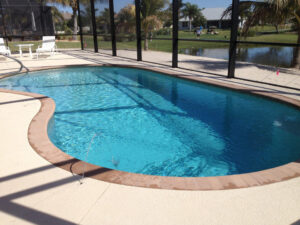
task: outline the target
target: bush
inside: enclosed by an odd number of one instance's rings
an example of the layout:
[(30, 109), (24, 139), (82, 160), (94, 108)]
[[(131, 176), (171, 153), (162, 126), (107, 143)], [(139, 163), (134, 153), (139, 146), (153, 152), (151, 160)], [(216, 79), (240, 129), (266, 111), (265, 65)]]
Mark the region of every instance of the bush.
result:
[(296, 30), (300, 29), (299, 25), (298, 25), (295, 23), (293, 23), (291, 27), (292, 32), (293, 31), (298, 31)]
[[(252, 37), (256, 36), (256, 31), (254, 30), (249, 30), (246, 36), (247, 37)], [(241, 31), (239, 29), (238, 34), (238, 36), (243, 36)]]
[(119, 42), (124, 42), (126, 38), (125, 36), (125, 38), (122, 36), (116, 36), (116, 41)]
[(256, 35), (256, 31), (254, 30), (249, 30), (249, 32), (247, 34), (248, 37), (254, 37)]
[(128, 41), (135, 41), (136, 39), (136, 35), (134, 34), (130, 34), (128, 38)]
[(154, 36), (158, 35), (156, 36), (163, 35), (170, 35), (171, 33), (171, 29), (169, 28), (165, 28), (161, 29), (155, 32), (154, 35)]
[(72, 34), (72, 30), (68, 27), (66, 27), (65, 30), (65, 34)]
[(109, 35), (105, 35), (104, 37), (103, 35), (103, 40), (106, 41), (111, 41), (111, 37)]
[(134, 34), (127, 35), (123, 34), (118, 34), (120, 35), (116, 37), (116, 41), (118, 42), (122, 42), (135, 41), (136, 39), (136, 35)]

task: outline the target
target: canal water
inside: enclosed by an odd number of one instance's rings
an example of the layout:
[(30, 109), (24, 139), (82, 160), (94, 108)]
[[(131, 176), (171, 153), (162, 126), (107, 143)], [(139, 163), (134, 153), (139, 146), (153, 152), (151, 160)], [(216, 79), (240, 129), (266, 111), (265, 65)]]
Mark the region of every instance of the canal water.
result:
[[(279, 67), (284, 67), (288, 68), (292, 66), (294, 51), (294, 47), (242, 47), (237, 49), (237, 61), (250, 62), (254, 63)], [(211, 58), (215, 58), (228, 60), (229, 56), (229, 48), (189, 48), (187, 49), (180, 49), (178, 53), (197, 56), (201, 56)]]

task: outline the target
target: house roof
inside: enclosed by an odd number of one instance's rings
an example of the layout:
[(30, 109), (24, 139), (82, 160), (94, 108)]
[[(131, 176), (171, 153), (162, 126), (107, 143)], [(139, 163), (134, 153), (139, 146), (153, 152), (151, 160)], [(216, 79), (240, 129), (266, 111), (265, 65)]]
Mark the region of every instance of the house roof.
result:
[[(221, 18), (223, 14), (223, 12), (227, 9), (225, 8), (206, 8), (201, 11), (204, 16), (205, 17), (207, 21), (215, 21), (215, 20), (219, 21)], [(188, 17), (187, 17), (180, 18), (179, 22), (185, 22), (189, 21), (189, 19)], [(232, 18), (228, 15), (224, 17), (223, 20), (229, 20)]]
[[(223, 12), (227, 9), (225, 8), (205, 8), (202, 12), (204, 16), (208, 21), (215, 20), (220, 20), (223, 14)], [(228, 20), (232, 19), (228, 15), (224, 17), (223, 20)]]
[(72, 14), (67, 12), (63, 12), (62, 15), (65, 20), (70, 20), (72, 18)]

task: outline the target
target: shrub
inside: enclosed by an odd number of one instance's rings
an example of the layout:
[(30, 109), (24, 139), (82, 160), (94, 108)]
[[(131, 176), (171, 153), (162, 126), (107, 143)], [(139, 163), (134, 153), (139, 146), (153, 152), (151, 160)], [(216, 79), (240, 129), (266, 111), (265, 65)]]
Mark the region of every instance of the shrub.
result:
[(65, 30), (65, 34), (72, 34), (72, 30), (68, 27), (66, 27)]
[(171, 33), (171, 32), (170, 28), (165, 28), (161, 29), (155, 32), (154, 35), (170, 35)]
[(136, 38), (135, 34), (131, 34), (127, 35), (123, 34), (118, 34), (120, 35), (116, 37), (116, 41), (118, 42), (135, 41), (136, 39)]
[(249, 30), (249, 32), (247, 34), (248, 37), (254, 37), (256, 35), (256, 31), (254, 30)]
[(257, 36), (256, 35), (256, 31), (254, 30), (249, 30), (247, 34), (248, 35), (244, 35), (239, 29), (238, 34), (238, 36), (251, 37)]
[(136, 35), (134, 34), (130, 34), (128, 38), (128, 41), (135, 41), (136, 39)]
[(122, 36), (117, 36), (116, 39), (117, 42), (121, 42), (126, 41), (124, 40), (127, 39)]
[(104, 37), (103, 35), (103, 40), (106, 41), (111, 41), (111, 37), (109, 35), (105, 35)]

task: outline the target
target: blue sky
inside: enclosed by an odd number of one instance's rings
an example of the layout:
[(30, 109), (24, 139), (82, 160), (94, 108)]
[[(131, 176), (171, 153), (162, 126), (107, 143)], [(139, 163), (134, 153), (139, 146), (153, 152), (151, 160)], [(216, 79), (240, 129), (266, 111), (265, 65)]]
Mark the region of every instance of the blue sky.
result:
[(232, 2), (232, 0), (187, 0), (189, 1), (184, 0), (183, 2), (189, 2), (193, 4), (197, 4), (200, 8), (225, 8), (229, 6)]
[[(183, 0), (184, 3), (189, 2), (193, 4), (197, 4), (200, 8), (225, 8), (229, 6), (232, 2), (232, 0)], [(134, 1), (128, 0), (114, 0), (115, 10), (117, 12), (122, 8), (128, 4), (131, 3), (135, 2)], [(170, 0), (171, 3), (172, 0)]]
[[(232, 0), (183, 0), (184, 3), (189, 2), (193, 4), (197, 4), (199, 7), (200, 8), (225, 8), (229, 6), (232, 2)], [(135, 1), (133, 0), (114, 0), (115, 11), (118, 12), (120, 9), (129, 4), (131, 4)], [(67, 11), (71, 13), (71, 8), (69, 7), (57, 7), (62, 11)], [(98, 8), (108, 7), (108, 4), (103, 5), (103, 4), (98, 5), (100, 3), (96, 3), (96, 8), (100, 7)]]

